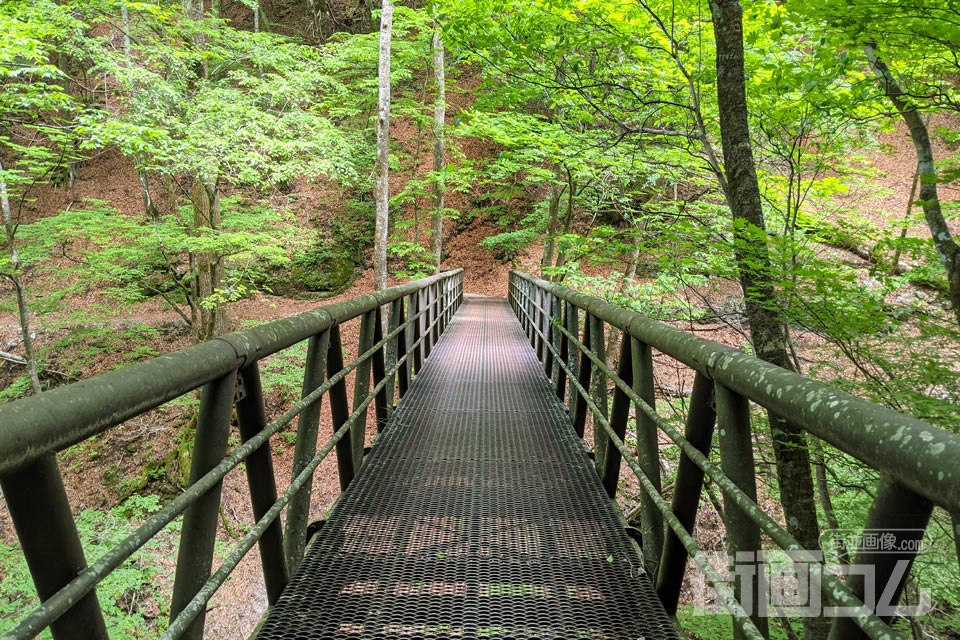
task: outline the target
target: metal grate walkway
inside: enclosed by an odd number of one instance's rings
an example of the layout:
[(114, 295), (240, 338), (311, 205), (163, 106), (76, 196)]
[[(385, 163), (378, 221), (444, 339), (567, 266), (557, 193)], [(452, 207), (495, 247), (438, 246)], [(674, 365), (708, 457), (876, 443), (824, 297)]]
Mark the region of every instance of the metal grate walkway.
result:
[(484, 638), (601, 639), (676, 638), (675, 633), (647, 577), (638, 573), (641, 563), (537, 359), (504, 299), (467, 298), (410, 388), (355, 479), (331, 513), (299, 569), (261, 629), (260, 640), (331, 638)]

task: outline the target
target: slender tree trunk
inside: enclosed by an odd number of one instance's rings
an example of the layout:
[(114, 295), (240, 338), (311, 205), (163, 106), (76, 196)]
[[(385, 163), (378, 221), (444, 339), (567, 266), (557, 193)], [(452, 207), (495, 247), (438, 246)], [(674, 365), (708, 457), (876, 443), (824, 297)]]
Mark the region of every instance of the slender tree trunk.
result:
[(546, 234), (544, 241), (544, 250), (541, 265), (541, 277), (545, 277), (545, 268), (553, 266), (554, 255), (556, 247), (556, 236), (559, 217), (560, 200), (564, 190), (555, 182), (551, 184), (550, 197), (548, 205), (548, 216)]
[(377, 138), (377, 154), (375, 174), (375, 190), (376, 210), (374, 256), (374, 270), (375, 286), (378, 291), (387, 287), (387, 251), (389, 212), (389, 136), (391, 101), (391, 45), (393, 6), (392, 0), (383, 0), (382, 7), (379, 52), (379, 96), (376, 138)]
[[(199, 342), (222, 335), (226, 332), (226, 310), (224, 304), (218, 302), (210, 304), (224, 277), (224, 262), (222, 256), (213, 251), (195, 251), (192, 261), (195, 269), (196, 286), (197, 320), (194, 326), (195, 337)], [(216, 184), (206, 183), (198, 178), (193, 182), (192, 195), (194, 214), (194, 228), (200, 234), (204, 228), (214, 233), (220, 227), (221, 218), (219, 196)]]
[(910, 219), (915, 199), (920, 177), (920, 167), (918, 166), (914, 173), (912, 184), (903, 220), (901, 232), (899, 236), (899, 242), (896, 247), (892, 261), (890, 271), (890, 275), (897, 275), (900, 268), (900, 261), (902, 253), (902, 244), (906, 237)]
[(945, 269), (949, 286), (949, 299), (958, 323), (960, 325), (960, 247), (952, 236), (943, 215), (938, 193), (935, 161), (928, 128), (919, 111), (908, 99), (884, 61), (878, 56), (876, 43), (869, 43), (864, 47), (871, 67), (878, 79), (880, 86), (906, 123), (917, 154), (920, 179), (919, 200), (936, 249)]
[[(631, 250), (625, 272), (621, 279), (620, 284), (618, 288), (621, 295), (625, 294), (629, 286), (634, 280), (636, 273), (640, 250), (640, 243), (636, 242)], [(608, 334), (608, 339), (605, 352), (607, 360), (606, 364), (610, 369), (614, 370), (619, 363), (618, 359), (620, 351), (621, 332), (617, 331), (610, 331)]]
[[(813, 449), (814, 461), (818, 496), (824, 513), (825, 523), (830, 530), (838, 531), (840, 527), (829, 491), (826, 469), (826, 461), (823, 451), (822, 443), (814, 438)], [(849, 555), (842, 539), (837, 539), (838, 560), (843, 564), (849, 564)]]
[[(788, 353), (785, 324), (778, 310), (776, 291), (771, 281), (771, 263), (766, 242), (766, 229), (750, 137), (746, 99), (742, 15), (742, 9), (738, 0), (710, 0), (717, 50), (716, 56), (719, 115), (725, 175), (728, 183), (727, 195), (734, 221), (735, 256), (745, 299), (745, 310), (756, 356), (786, 369), (793, 369)], [(806, 550), (819, 550), (819, 529), (809, 455), (803, 431), (771, 412), (769, 417), (781, 496), (787, 528)], [(825, 637), (829, 629), (828, 621), (818, 618), (806, 618), (805, 637), (809, 640)]]
[(25, 293), (20, 273), (21, 264), (16, 242), (16, 226), (13, 221), (7, 182), (3, 175), (4, 167), (0, 163), (0, 202), (10, 258), (10, 272), (7, 276), (13, 286), (17, 303), (20, 328), (23, 342), (27, 369), (33, 393), (38, 395), (42, 392), (35, 359), (31, 334), (29, 314)]
[(433, 170), (436, 176), (434, 187), (435, 208), (432, 229), (433, 252), (435, 257), (436, 272), (440, 272), (442, 257), (443, 220), (445, 204), (445, 186), (444, 182), (445, 160), (445, 121), (446, 105), (444, 48), (442, 41), (439, 25), (433, 33), (433, 53), (434, 73), (437, 90), (436, 100), (434, 106), (434, 131)]
[[(150, 193), (147, 171), (139, 167), (143, 156), (137, 155), (134, 159), (138, 165), (137, 172), (145, 216), (152, 219), (157, 217), (159, 213)], [(121, 14), (123, 25), (123, 45), (125, 61), (129, 70), (134, 69), (134, 61), (132, 52), (131, 35), (132, 26), (127, 1), (123, 0), (121, 4)], [(136, 82), (131, 81), (130, 89), (131, 99), (136, 100), (139, 92)]]
[[(566, 171), (567, 177), (567, 202), (563, 230), (565, 234), (570, 232), (572, 228), (574, 217), (574, 208), (575, 184), (572, 172), (567, 167)], [(563, 250), (559, 250), (555, 266), (559, 269), (565, 265), (567, 256)], [(556, 274), (552, 280), (560, 282), (564, 277), (560, 274)]]

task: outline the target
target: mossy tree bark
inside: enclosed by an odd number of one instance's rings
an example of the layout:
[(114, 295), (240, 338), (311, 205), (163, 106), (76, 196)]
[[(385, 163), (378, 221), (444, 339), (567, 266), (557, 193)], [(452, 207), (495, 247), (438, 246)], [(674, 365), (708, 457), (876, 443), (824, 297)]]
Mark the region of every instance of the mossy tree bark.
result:
[[(745, 310), (756, 356), (779, 367), (794, 370), (788, 354), (785, 319), (780, 315), (766, 238), (766, 228), (750, 135), (746, 97), (743, 39), (742, 8), (738, 0), (710, 0), (716, 44), (717, 91), (727, 199), (734, 219), (734, 250), (745, 301)], [(806, 550), (819, 550), (819, 531), (809, 453), (803, 431), (780, 416), (770, 413), (769, 418), (781, 496), (787, 528)], [(826, 637), (830, 625), (820, 618), (806, 618), (805, 637), (809, 640)]]
[[(216, 301), (216, 294), (223, 281), (225, 269), (223, 257), (215, 251), (202, 250), (191, 253), (191, 261), (194, 271), (194, 277), (192, 309), (194, 334), (198, 342), (226, 334), (227, 321), (225, 305)], [(191, 195), (194, 214), (194, 229), (197, 234), (215, 234), (220, 227), (221, 219), (219, 193), (216, 184), (207, 183), (196, 177), (193, 184)]]

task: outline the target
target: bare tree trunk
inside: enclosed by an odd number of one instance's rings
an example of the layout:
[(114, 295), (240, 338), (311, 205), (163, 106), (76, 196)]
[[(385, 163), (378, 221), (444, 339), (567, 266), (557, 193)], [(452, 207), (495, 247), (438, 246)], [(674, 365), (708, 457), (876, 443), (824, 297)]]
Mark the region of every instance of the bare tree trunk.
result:
[[(195, 337), (199, 342), (222, 335), (226, 332), (226, 309), (221, 302), (211, 302), (224, 277), (224, 262), (222, 256), (212, 251), (194, 252), (193, 261), (196, 283), (195, 289), (198, 320), (194, 326)], [(204, 228), (213, 231), (219, 228), (221, 220), (219, 196), (216, 184), (207, 184), (198, 178), (193, 182), (192, 195), (194, 214), (194, 228), (200, 234)]]
[(544, 269), (553, 266), (554, 255), (556, 248), (556, 235), (559, 218), (559, 214), (560, 200), (564, 190), (555, 181), (551, 186), (550, 199), (548, 205), (548, 216), (543, 256), (541, 262), (541, 277), (545, 277)]
[(869, 43), (864, 47), (871, 67), (878, 79), (879, 84), (906, 124), (917, 154), (920, 179), (920, 190), (919, 197), (927, 224), (932, 236), (934, 245), (945, 269), (949, 285), (949, 299), (958, 323), (960, 325), (960, 247), (952, 236), (943, 215), (938, 193), (935, 161), (928, 128), (917, 108), (906, 99), (906, 95), (883, 60), (878, 57), (876, 43)]
[(433, 170), (436, 177), (434, 198), (435, 206), (432, 229), (433, 251), (435, 258), (436, 272), (440, 272), (442, 260), (442, 252), (443, 220), (445, 204), (445, 187), (443, 174), (445, 169), (445, 121), (446, 105), (444, 49), (439, 26), (437, 26), (433, 35), (433, 51), (434, 73), (437, 90), (436, 100), (434, 104), (434, 131)]
[[(131, 31), (132, 27), (127, 2), (124, 0), (121, 4), (121, 14), (123, 25), (123, 44), (125, 61), (129, 70), (133, 70), (134, 64), (131, 41)], [(147, 172), (138, 166), (137, 171), (144, 211), (144, 214), (152, 219), (157, 217), (159, 213), (150, 193)], [(130, 92), (132, 100), (136, 100), (138, 93), (137, 83), (131, 80)], [(142, 156), (136, 155), (135, 160), (139, 166)]]
[[(818, 439), (814, 438), (812, 447), (813, 451), (815, 474), (818, 494), (823, 511), (826, 525), (830, 530), (837, 531), (840, 527), (829, 491), (829, 486), (827, 481), (826, 464), (822, 443)], [(838, 560), (843, 564), (849, 564), (849, 554), (842, 539), (837, 539)]]
[(383, 0), (382, 7), (379, 52), (379, 95), (377, 129), (377, 154), (375, 174), (375, 192), (376, 210), (374, 256), (374, 270), (375, 286), (379, 291), (387, 287), (387, 251), (389, 212), (389, 136), (391, 101), (391, 69), (390, 65), (393, 6), (392, 0)]
[[(618, 287), (620, 294), (625, 294), (629, 286), (633, 281), (636, 274), (640, 251), (640, 243), (636, 242), (631, 250), (626, 270), (621, 279), (620, 286)], [(612, 330), (608, 332), (608, 339), (605, 352), (607, 360), (606, 365), (613, 370), (619, 364), (620, 342), (622, 338), (622, 332)]]
[[(746, 98), (743, 41), (742, 9), (738, 0), (710, 0), (717, 49), (716, 58), (719, 115), (728, 200), (734, 220), (734, 249), (745, 300), (745, 312), (750, 325), (751, 337), (757, 357), (786, 369), (793, 369), (788, 353), (785, 323), (778, 310), (776, 292), (771, 280), (771, 263), (766, 242), (766, 229), (750, 136)], [(781, 495), (787, 528), (806, 550), (819, 550), (819, 531), (809, 453), (803, 431), (777, 415), (768, 413)], [(805, 637), (809, 640), (826, 637), (830, 621), (809, 617), (805, 621)]]
[(4, 167), (0, 163), (0, 207), (2, 211), (11, 265), (9, 274), (6, 274), (13, 286), (18, 308), (18, 314), (26, 361), (26, 365), (32, 388), (34, 394), (40, 394), (42, 390), (39, 379), (34, 353), (30, 326), (29, 311), (20, 272), (21, 264), (16, 243), (16, 226), (13, 221), (7, 182), (3, 175)]
[[(569, 233), (572, 228), (574, 217), (574, 211), (575, 183), (572, 172), (567, 167), (566, 171), (567, 177), (567, 204), (563, 229), (564, 233)], [(558, 253), (555, 265), (558, 269), (566, 264), (566, 254), (562, 249)], [(551, 279), (558, 282), (562, 281), (563, 276), (558, 274)]]

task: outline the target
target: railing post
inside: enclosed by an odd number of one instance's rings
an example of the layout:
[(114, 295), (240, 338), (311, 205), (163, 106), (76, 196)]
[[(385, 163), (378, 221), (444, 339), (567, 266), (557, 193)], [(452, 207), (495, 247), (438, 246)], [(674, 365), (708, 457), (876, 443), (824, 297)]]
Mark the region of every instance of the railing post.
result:
[[(238, 373), (238, 389), (242, 389), (242, 395), (236, 404), (237, 417), (241, 440), (245, 442), (262, 431), (267, 425), (261, 381), (257, 362), (253, 361)], [(254, 521), (259, 521), (273, 506), (277, 499), (277, 491), (269, 439), (248, 457), (245, 466), (254, 517)], [(277, 602), (289, 579), (288, 570), (284, 554), (283, 534), (280, 519), (275, 519), (263, 533), (258, 543), (268, 601), (271, 605)]]
[(445, 308), (446, 306), (446, 301), (447, 285), (446, 281), (440, 281), (436, 284), (438, 293), (437, 312), (438, 319), (437, 326), (437, 335), (438, 337), (443, 334), (445, 327), (447, 312)]
[[(286, 531), (284, 546), (288, 570), (291, 575), (296, 571), (304, 554), (312, 489), (312, 483), (308, 482), (296, 493), (292, 496), (287, 508)], [(322, 396), (301, 413), (298, 423), (297, 436), (292, 467), (291, 479), (296, 478), (308, 465), (316, 453)], [(305, 397), (321, 386), (326, 376), (328, 351), (330, 346), (330, 329), (309, 339), (302, 393), (301, 397)]]
[[(601, 470), (601, 481), (609, 497), (613, 499), (616, 495), (622, 456), (620, 452), (611, 442), (609, 436), (605, 434), (605, 450)], [(630, 398), (617, 386), (614, 393), (609, 423), (617, 437), (623, 440), (625, 436), (627, 423), (629, 416)], [(623, 334), (621, 342), (617, 375), (627, 385), (633, 385), (633, 366), (629, 335)]]
[(957, 558), (960, 558), (960, 512), (951, 512), (951, 518), (953, 529), (953, 535), (955, 543)]
[[(864, 529), (875, 531), (889, 541), (884, 549), (859, 550), (855, 557), (853, 566), (869, 566), (873, 568), (870, 589), (873, 593), (873, 603), (867, 603), (874, 610), (881, 604), (890, 608), (886, 611), (875, 611), (882, 621), (889, 623), (894, 617), (892, 610), (896, 607), (906, 583), (912, 563), (917, 554), (933, 509), (933, 503), (885, 474), (881, 478)], [(860, 640), (868, 637), (853, 621), (852, 617), (835, 617), (829, 636), (829, 640)], [(862, 571), (848, 575), (847, 586), (863, 601), (865, 590), (865, 578)]]
[[(87, 565), (55, 456), (50, 455), (2, 478), (0, 482), (7, 505), (40, 600), (45, 601), (76, 577)], [(104, 640), (108, 637), (101, 611), (95, 592), (90, 591), (49, 627), (55, 640)]]
[[(365, 442), (367, 409), (365, 407), (358, 415), (350, 429), (350, 433), (355, 471), (359, 471), (363, 461)], [(372, 364), (372, 357), (358, 364), (354, 372), (354, 390), (352, 407), (356, 410), (365, 400), (370, 390), (370, 383)], [(371, 349), (375, 340), (375, 329), (378, 322), (376, 310), (365, 312), (361, 318), (360, 333), (358, 344), (358, 357)]]
[(530, 282), (525, 280), (524, 283), (525, 292), (524, 296), (525, 300), (526, 316), (526, 327), (528, 338), (532, 346), (536, 349), (536, 334), (534, 330), (535, 322), (535, 314), (533, 306), (533, 295), (534, 285)]
[(428, 358), (435, 342), (435, 326), (434, 322), (436, 315), (435, 297), (433, 287), (429, 286), (425, 288), (426, 304), (427, 313), (425, 315), (426, 320), (424, 346), (425, 346), (424, 359)]
[[(400, 358), (400, 347), (403, 342), (404, 331), (400, 330), (397, 335), (387, 341), (385, 367), (388, 372), (392, 370)], [(403, 321), (404, 300), (402, 296), (390, 303), (388, 326), (388, 335), (399, 329)], [(395, 404), (398, 373), (404, 368), (400, 367), (397, 372), (388, 375), (388, 380), (386, 386), (386, 394), (389, 409), (391, 412)]]
[[(570, 366), (569, 350), (570, 342), (559, 329), (554, 334), (558, 349), (559, 356), (554, 381), (555, 392), (562, 405), (566, 399), (567, 371), (559, 364), (562, 363)], [(568, 319), (571, 312), (570, 310), (573, 305), (567, 301), (558, 301), (558, 315), (557, 319), (558, 323), (569, 331), (569, 326)]]
[[(661, 489), (661, 473), (659, 453), (658, 427), (654, 420), (638, 405), (635, 405), (638, 463), (658, 493)], [(664, 543), (664, 526), (663, 517), (653, 500), (646, 492), (641, 492), (641, 530), (646, 568), (649, 575), (656, 576)], [(630, 336), (633, 390), (652, 410), (656, 411), (655, 386), (652, 353), (650, 346)], [(623, 335), (623, 341), (627, 340), (627, 335)]]
[(542, 365), (545, 358), (545, 348), (543, 330), (544, 332), (544, 315), (545, 291), (537, 285), (535, 288), (535, 298), (533, 306), (534, 310), (534, 329), (535, 351)]
[(403, 328), (394, 339), (396, 354), (394, 364), (399, 363), (406, 355), (407, 357), (399, 367), (396, 373), (397, 387), (397, 397), (401, 398), (406, 394), (410, 380), (411, 362), (412, 356), (409, 349), (412, 327), (407, 323), (405, 310), (407, 302), (406, 297), (401, 297), (395, 302), (391, 312), (391, 323)]
[[(210, 576), (218, 522), (222, 482), (218, 482), (215, 486), (202, 495), (186, 509), (183, 520), (171, 606), (171, 622), (182, 611)], [(202, 392), (190, 473), (190, 485), (194, 484), (225, 457), (236, 388), (236, 370), (204, 386)], [(202, 640), (206, 612), (201, 612), (181, 637), (193, 640)]]
[(544, 366), (544, 373), (549, 379), (552, 373), (553, 364), (552, 355), (549, 346), (553, 343), (551, 322), (553, 315), (552, 304), (553, 306), (553, 295), (549, 292), (543, 289), (543, 299), (541, 315), (542, 317), (542, 359)]
[[(352, 436), (349, 432), (336, 443), (336, 450), (339, 480), (341, 491), (345, 490), (354, 477), (357, 469), (354, 463)], [(330, 388), (329, 393), (333, 433), (337, 432), (348, 420), (350, 413), (347, 397), (346, 380), (342, 379)], [(328, 379), (340, 372), (344, 367), (339, 326), (335, 324), (330, 330), (330, 346), (327, 357), (327, 375)]]
[[(721, 385), (715, 385), (718, 440), (722, 471), (755, 503), (757, 498), (756, 478), (751, 430), (749, 401)], [(728, 545), (728, 554), (736, 564), (737, 570), (734, 577), (735, 594), (756, 627), (766, 638), (769, 634), (767, 615), (761, 615), (758, 572), (763, 570), (760, 555), (761, 543), (759, 525), (729, 496), (724, 493), (724, 516)], [(734, 637), (739, 639), (746, 637), (734, 623)], [(744, 575), (744, 565), (753, 567)]]
[(438, 319), (439, 315), (439, 297), (437, 294), (437, 282), (428, 286), (428, 293), (430, 301), (430, 351), (439, 339)]
[(551, 343), (553, 350), (548, 350), (547, 356), (548, 362), (546, 369), (546, 374), (551, 381), (556, 381), (560, 368), (555, 358), (553, 349), (559, 352), (561, 344), (561, 333), (558, 328), (562, 320), (562, 301), (556, 296), (551, 294), (550, 298), (551, 302), (549, 324), (549, 334)]
[[(586, 417), (588, 408), (586, 399), (580, 396), (579, 390), (571, 385), (571, 409), (573, 417), (573, 424), (574, 430), (578, 437), (583, 438), (585, 429)], [(577, 382), (589, 394), (591, 381), (591, 361), (579, 347), (573, 352), (579, 359)], [(584, 326), (581, 342), (588, 350), (592, 342), (591, 335), (592, 325), (590, 313), (586, 312), (584, 318)]]
[[(593, 365), (591, 387), (593, 400), (600, 409), (603, 417), (607, 418), (609, 414), (606, 376), (598, 366)], [(603, 320), (589, 313), (589, 319), (592, 326), (591, 330), (589, 348), (596, 356), (600, 362), (606, 362), (605, 345), (605, 333)], [(602, 473), (607, 446), (607, 435), (599, 421), (595, 417), (593, 421), (594, 445), (594, 455), (595, 467), (599, 475)]]
[[(567, 393), (569, 409), (571, 418), (574, 417), (576, 404), (579, 395), (576, 389), (574, 376), (579, 372), (577, 368), (578, 364), (578, 348), (574, 342), (572, 337), (566, 337), (565, 341), (567, 345), (567, 364), (570, 374)], [(579, 331), (579, 309), (574, 303), (566, 302), (567, 308), (565, 320), (565, 327), (570, 336), (576, 336)]]
[[(698, 372), (695, 378), (685, 430), (685, 438), (700, 452), (708, 457), (716, 418), (713, 402), (713, 381)], [(673, 531), (668, 529), (660, 564), (657, 582), (657, 593), (668, 614), (675, 616), (688, 557), (687, 552), (681, 541)], [(698, 509), (703, 483), (703, 471), (686, 456), (681, 454), (677, 472), (671, 509), (686, 531), (692, 533)]]
[(410, 295), (411, 308), (409, 312), (409, 316), (412, 321), (412, 327), (413, 331), (412, 336), (408, 336), (408, 349), (413, 349), (413, 359), (410, 369), (410, 381), (412, 382), (413, 375), (421, 370), (423, 359), (423, 343), (417, 344), (423, 334), (423, 315), (418, 316), (422, 309), (422, 291), (418, 291)]
[[(389, 418), (389, 407), (392, 402), (392, 387), (390, 391), (391, 395), (388, 402), (388, 384), (384, 385), (375, 395), (375, 409), (377, 432), (382, 432), (386, 426)], [(377, 385), (386, 378), (385, 352), (387, 348), (387, 343), (376, 349), (372, 357), (372, 365), (373, 385)], [(378, 305), (375, 311), (373, 343), (377, 344), (383, 340), (383, 328), (382, 307)]]

